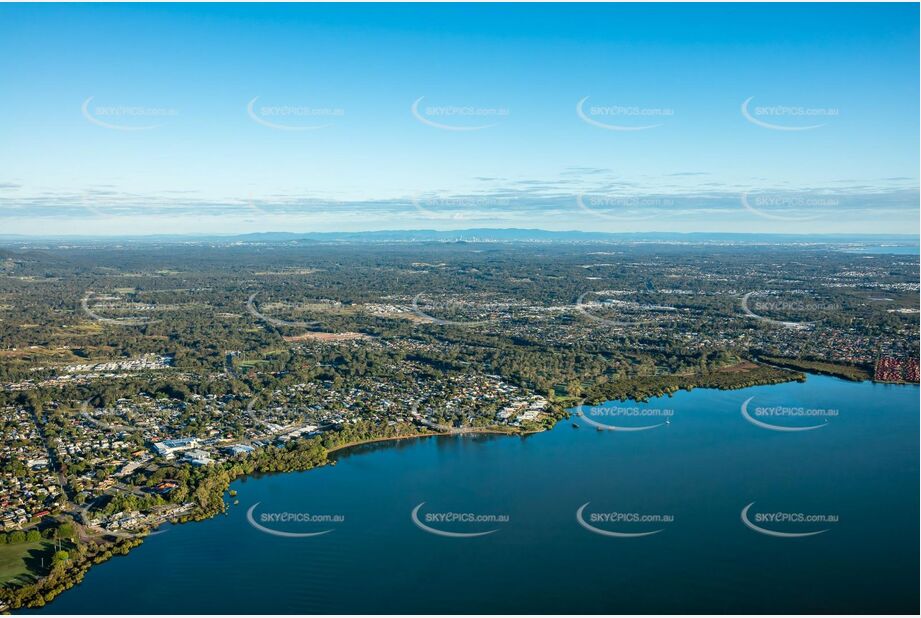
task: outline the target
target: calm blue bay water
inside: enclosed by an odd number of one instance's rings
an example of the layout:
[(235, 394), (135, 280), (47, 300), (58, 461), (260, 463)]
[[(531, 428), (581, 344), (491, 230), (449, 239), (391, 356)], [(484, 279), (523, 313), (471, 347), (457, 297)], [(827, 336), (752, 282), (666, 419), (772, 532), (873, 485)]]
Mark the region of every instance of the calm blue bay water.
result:
[[(335, 467), (235, 481), (240, 503), (213, 520), (171, 527), (128, 554), (91, 569), (83, 583), (46, 606), (44, 613), (433, 613), (865, 612), (914, 613), (918, 612), (919, 430), (919, 389), (810, 376), (806, 383), (756, 387), (738, 391), (695, 390), (637, 405), (642, 408), (674, 410), (668, 425), (640, 432), (597, 431), (578, 419), (560, 423), (553, 431), (527, 437), (445, 437), (363, 447), (341, 454)], [(781, 432), (760, 428), (744, 420), (739, 406), (752, 396), (748, 409), (777, 406), (838, 410), (825, 426), (813, 431)], [(425, 518), (427, 513), (507, 514), (509, 522), (444, 523)], [(340, 523), (270, 522), (262, 517), (275, 513), (341, 515)], [(835, 523), (771, 522), (755, 518), (772, 513), (836, 515)], [(252, 517), (262, 525), (285, 532), (332, 531), (320, 537), (285, 538), (259, 531), (247, 521), (247, 509), (258, 503)], [(673, 516), (672, 522), (607, 522), (596, 517), (615, 512)], [(826, 529), (819, 535), (789, 538), (758, 533), (744, 525), (739, 513), (752, 501), (749, 520), (768, 530), (799, 533)], [(445, 537), (425, 532), (411, 520), (411, 511), (422, 502), (418, 515), (423, 524), (448, 532), (498, 531), (474, 538)], [(576, 510), (588, 502), (582, 519), (599, 529), (616, 532), (662, 531), (643, 537), (622, 538), (593, 533), (576, 522)], [(648, 424), (649, 418), (591, 417), (620, 426)], [(791, 425), (815, 424), (815, 419), (773, 418), (772, 423)]]
[(858, 247), (846, 249), (845, 251), (851, 253), (874, 254), (909, 255), (913, 255), (917, 256), (921, 250), (918, 244), (885, 244), (881, 245), (865, 245)]

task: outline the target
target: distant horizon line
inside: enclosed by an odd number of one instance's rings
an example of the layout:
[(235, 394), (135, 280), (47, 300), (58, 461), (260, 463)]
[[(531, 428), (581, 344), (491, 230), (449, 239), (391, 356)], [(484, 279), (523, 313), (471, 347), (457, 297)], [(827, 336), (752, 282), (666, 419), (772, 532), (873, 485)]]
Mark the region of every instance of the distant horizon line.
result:
[(426, 234), (434, 236), (451, 236), (476, 234), (491, 235), (517, 234), (525, 238), (527, 234), (539, 234), (545, 237), (631, 237), (636, 238), (645, 236), (670, 237), (754, 238), (793, 238), (800, 239), (819, 238), (833, 240), (892, 240), (921, 242), (921, 234), (814, 232), (706, 232), (646, 231), (616, 232), (573, 230), (552, 230), (541, 228), (496, 227), (492, 228), (469, 228), (445, 230), (430, 228), (362, 230), (358, 231), (266, 231), (235, 233), (203, 233), (97, 234), (0, 234), (0, 241), (19, 240), (103, 240), (134, 239), (171, 239), (194, 240), (219, 239), (224, 240), (266, 237), (287, 238), (291, 239), (315, 237), (354, 237), (378, 235), (403, 236), (415, 234)]

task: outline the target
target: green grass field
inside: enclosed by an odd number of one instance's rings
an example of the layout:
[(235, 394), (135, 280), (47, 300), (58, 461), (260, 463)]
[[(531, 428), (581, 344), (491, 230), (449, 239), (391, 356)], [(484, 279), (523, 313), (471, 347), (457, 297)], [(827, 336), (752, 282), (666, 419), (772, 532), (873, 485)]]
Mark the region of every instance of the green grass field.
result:
[(760, 358), (768, 363), (803, 371), (812, 372), (821, 374), (834, 376), (854, 381), (860, 381), (872, 379), (872, 374), (868, 369), (848, 364), (806, 360), (802, 359), (781, 358), (766, 356)]
[[(0, 586), (6, 586), (24, 583), (31, 581), (38, 576), (47, 572), (53, 552), (53, 542), (44, 540), (36, 542), (11, 545), (0, 545)], [(42, 556), (44, 560), (45, 569), (42, 569)]]

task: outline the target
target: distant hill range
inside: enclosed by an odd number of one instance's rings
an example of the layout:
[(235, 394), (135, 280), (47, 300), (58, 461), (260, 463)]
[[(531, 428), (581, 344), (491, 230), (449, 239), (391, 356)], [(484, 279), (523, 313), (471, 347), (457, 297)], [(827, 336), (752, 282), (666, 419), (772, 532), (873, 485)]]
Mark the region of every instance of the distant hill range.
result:
[(695, 233), (649, 232), (623, 233), (572, 231), (553, 231), (538, 229), (504, 228), (474, 228), (462, 230), (441, 231), (435, 230), (394, 230), (363, 232), (292, 233), (254, 233), (233, 237), (239, 241), (253, 241), (260, 242), (310, 240), (323, 241), (337, 240), (350, 241), (426, 241), (454, 242), (461, 241), (504, 241), (533, 242), (561, 241), (566, 242), (591, 241), (639, 241), (694, 242), (818, 242), (826, 243), (869, 242), (875, 243), (890, 242), (902, 244), (916, 244), (920, 241), (918, 235), (845, 235), (839, 234), (817, 235), (729, 233)]
[(236, 235), (197, 235), (79, 236), (48, 236), (0, 235), (0, 243), (8, 245), (12, 244), (55, 241), (80, 242), (123, 241), (156, 242), (280, 243), (346, 242), (637, 242), (798, 244), (805, 243), (834, 244), (838, 245), (851, 243), (911, 247), (919, 244), (919, 235), (789, 234), (708, 233), (645, 232), (631, 233), (617, 233), (508, 228), (477, 228), (447, 231), (431, 230), (394, 230), (355, 232), (271, 232)]

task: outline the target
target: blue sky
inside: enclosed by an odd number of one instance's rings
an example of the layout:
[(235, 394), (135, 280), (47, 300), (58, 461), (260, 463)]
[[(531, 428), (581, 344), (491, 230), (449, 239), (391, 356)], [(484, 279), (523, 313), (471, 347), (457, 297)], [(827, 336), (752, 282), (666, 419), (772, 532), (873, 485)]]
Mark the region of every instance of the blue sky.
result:
[(918, 6), (909, 4), (615, 5), (6, 5), (0, 6), (0, 141), (0, 233), (219, 233), (485, 227), (539, 227), (558, 230), (916, 233), (918, 228), (919, 108)]

